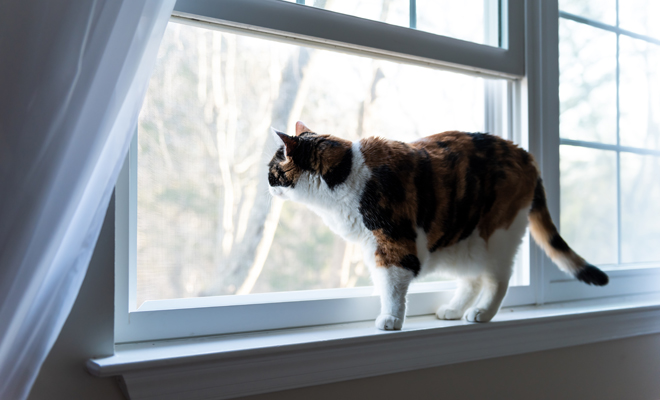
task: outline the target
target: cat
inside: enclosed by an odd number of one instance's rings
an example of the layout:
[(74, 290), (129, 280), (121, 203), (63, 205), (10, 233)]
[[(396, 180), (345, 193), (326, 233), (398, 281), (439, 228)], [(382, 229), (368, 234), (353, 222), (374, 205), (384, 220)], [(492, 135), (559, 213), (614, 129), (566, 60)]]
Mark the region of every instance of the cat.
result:
[(408, 286), (415, 278), (439, 270), (458, 279), (458, 286), (449, 304), (443, 305), (435, 312), (439, 319), (452, 320), (464, 318), (472, 322), (488, 322), (495, 316), (507, 291), (515, 255), (528, 225), (535, 240), (560, 269), (588, 284), (602, 286), (608, 283), (608, 276), (575, 253), (560, 236), (547, 209), (545, 192), (538, 168), (531, 154), (509, 141), (490, 134), (449, 131), (429, 136), (410, 143), (371, 137), (352, 142), (335, 136), (315, 133), (301, 122), (297, 122), (295, 137), (273, 130), (279, 147), (268, 166), (269, 191), (272, 195), (304, 204), (321, 217), (328, 227), (346, 240), (361, 244), (366, 263), (381, 301), (381, 312), (375, 323), (380, 330), (400, 330), (404, 324)]

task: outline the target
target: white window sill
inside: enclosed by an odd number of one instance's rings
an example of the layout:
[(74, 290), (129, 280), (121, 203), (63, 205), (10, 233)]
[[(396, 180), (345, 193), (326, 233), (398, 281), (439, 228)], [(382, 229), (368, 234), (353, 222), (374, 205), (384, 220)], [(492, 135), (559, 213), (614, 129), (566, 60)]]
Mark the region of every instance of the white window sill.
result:
[(129, 399), (224, 399), (457, 363), (571, 346), (660, 332), (660, 294), (654, 294), (527, 307), (503, 308), (491, 323), (477, 324), (461, 321), (438, 321), (433, 315), (408, 318), (401, 332), (379, 332), (370, 321), (355, 323), (234, 335), (116, 345), (114, 356), (87, 361), (89, 372), (98, 377), (119, 376), (122, 388)]

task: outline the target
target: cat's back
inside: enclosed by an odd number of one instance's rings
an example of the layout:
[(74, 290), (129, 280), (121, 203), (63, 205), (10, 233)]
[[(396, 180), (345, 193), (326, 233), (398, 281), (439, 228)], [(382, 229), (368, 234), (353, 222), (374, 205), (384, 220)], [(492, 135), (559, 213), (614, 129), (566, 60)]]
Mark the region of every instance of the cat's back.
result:
[(423, 150), (429, 153), (434, 173), (438, 178), (433, 181), (435, 194), (445, 199), (440, 206), (445, 216), (443, 223), (437, 230), (430, 232), (431, 240), (435, 239), (435, 247), (439, 248), (466, 238), (475, 228), (479, 229), (480, 236), (487, 240), (496, 229), (508, 227), (521, 209), (530, 206), (539, 173), (533, 158), (528, 152), (509, 141), (494, 135), (479, 133), (469, 133), (449, 131), (427, 137), (410, 144), (415, 148)]
[[(426, 137), (411, 143), (406, 143), (377, 138), (363, 139), (360, 144), (365, 163), (373, 173), (372, 182), (365, 192), (367, 200), (379, 200), (363, 205), (363, 209), (376, 208), (378, 213), (386, 212), (398, 227), (409, 226), (422, 228), (428, 237), (430, 251), (454, 244), (468, 237), (475, 229), (479, 229), (480, 236), (487, 240), (494, 230), (507, 227), (521, 209), (531, 204), (538, 174), (538, 170), (531, 155), (511, 142), (490, 134), (449, 131)], [(410, 230), (405, 229), (402, 233), (414, 236)]]

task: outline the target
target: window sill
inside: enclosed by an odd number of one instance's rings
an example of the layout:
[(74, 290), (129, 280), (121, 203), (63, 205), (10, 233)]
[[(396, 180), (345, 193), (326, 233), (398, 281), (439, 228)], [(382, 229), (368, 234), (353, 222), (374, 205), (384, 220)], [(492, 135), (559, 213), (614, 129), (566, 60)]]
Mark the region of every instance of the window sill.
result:
[(391, 332), (378, 331), (371, 321), (355, 323), (245, 334), (116, 345), (114, 356), (87, 361), (87, 368), (93, 375), (101, 377), (119, 376), (122, 388), (129, 399), (224, 399), (458, 363), (578, 345), (660, 332), (660, 294), (655, 294), (525, 307), (503, 308), (491, 323), (477, 324), (461, 321), (440, 321), (431, 316), (407, 318), (403, 331)]

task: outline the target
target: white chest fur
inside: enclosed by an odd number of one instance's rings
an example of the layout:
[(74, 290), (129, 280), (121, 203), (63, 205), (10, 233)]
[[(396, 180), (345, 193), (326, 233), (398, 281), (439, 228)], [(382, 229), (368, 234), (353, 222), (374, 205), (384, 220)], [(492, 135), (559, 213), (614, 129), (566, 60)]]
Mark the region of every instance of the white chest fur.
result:
[(365, 228), (359, 209), (360, 199), (365, 186), (371, 176), (371, 172), (365, 164), (359, 142), (354, 142), (351, 149), (353, 153), (351, 172), (345, 182), (331, 189), (325, 183), (319, 175), (303, 174), (296, 185), (296, 189), (292, 193), (291, 200), (302, 202), (323, 219), (324, 223), (334, 232), (346, 240), (365, 244), (373, 241), (373, 234)]

